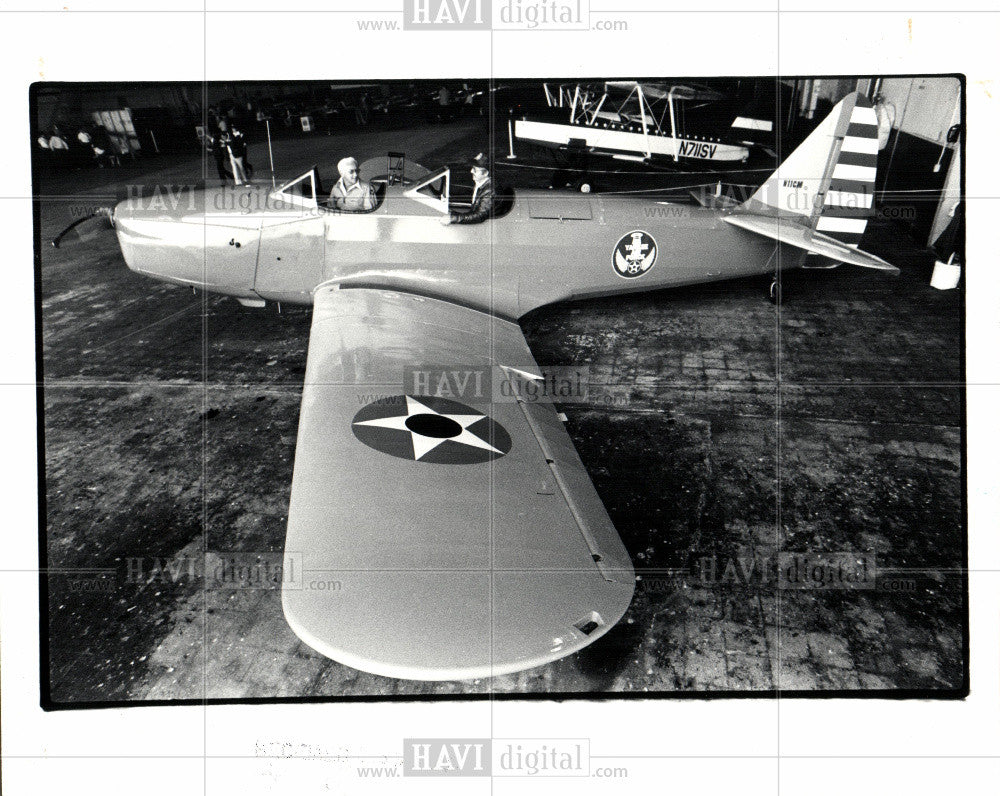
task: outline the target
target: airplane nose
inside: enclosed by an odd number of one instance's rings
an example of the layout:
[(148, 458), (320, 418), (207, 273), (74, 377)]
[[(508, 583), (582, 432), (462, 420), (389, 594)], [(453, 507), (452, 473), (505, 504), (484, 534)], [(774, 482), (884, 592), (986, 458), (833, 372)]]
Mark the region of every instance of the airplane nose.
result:
[(117, 203), (112, 210), (111, 217), (112, 225), (117, 229), (119, 220), (125, 220), (131, 216), (131, 210), (129, 206), (130, 200), (126, 199)]
[(110, 214), (111, 222), (116, 234), (121, 251), (127, 267), (131, 270), (141, 273), (142, 269), (137, 268), (137, 254), (134, 237), (131, 233), (130, 222), (134, 217), (135, 213), (130, 200), (126, 199), (117, 203)]

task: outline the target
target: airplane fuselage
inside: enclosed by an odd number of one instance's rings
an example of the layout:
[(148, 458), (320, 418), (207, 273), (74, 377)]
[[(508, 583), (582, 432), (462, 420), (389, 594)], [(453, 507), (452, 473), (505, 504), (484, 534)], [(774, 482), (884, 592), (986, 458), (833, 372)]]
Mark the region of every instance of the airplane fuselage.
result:
[(371, 213), (348, 213), (318, 208), (268, 208), (268, 189), (253, 187), (194, 190), (159, 200), (132, 198), (115, 208), (116, 228), (125, 260), (130, 269), (154, 278), (246, 299), (311, 304), (314, 289), (325, 281), (365, 287), (378, 286), (452, 300), (514, 319), (537, 307), (562, 300), (641, 291), (771, 272), (774, 244), (723, 222), (723, 211), (692, 205), (658, 203), (632, 197), (520, 190), (508, 212), (485, 223), (441, 226), (439, 212), (408, 199), (393, 185), (379, 207)]

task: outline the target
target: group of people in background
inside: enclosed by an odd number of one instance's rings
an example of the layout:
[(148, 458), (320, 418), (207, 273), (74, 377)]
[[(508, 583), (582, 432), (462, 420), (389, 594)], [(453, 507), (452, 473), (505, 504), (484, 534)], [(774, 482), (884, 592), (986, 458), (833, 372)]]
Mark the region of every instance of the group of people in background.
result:
[(41, 132), (36, 139), (36, 144), (42, 155), (48, 157), (53, 163), (77, 167), (92, 165), (102, 168), (109, 165), (120, 165), (119, 149), (105, 129), (101, 126), (79, 127), (75, 135), (66, 134), (59, 126), (53, 126), (51, 130)]

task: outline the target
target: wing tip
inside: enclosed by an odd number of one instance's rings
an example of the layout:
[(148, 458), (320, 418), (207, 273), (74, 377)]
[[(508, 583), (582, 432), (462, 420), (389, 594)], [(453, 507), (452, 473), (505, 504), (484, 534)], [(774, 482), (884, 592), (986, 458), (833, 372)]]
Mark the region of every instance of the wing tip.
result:
[[(490, 661), (479, 663), (446, 665), (419, 662), (419, 649), (408, 650), (407, 660), (400, 658), (391, 660), (384, 656), (354, 652), (321, 638), (298, 619), (294, 606), (290, 605), (292, 594), (302, 594), (301, 590), (282, 588), (281, 598), (283, 614), (288, 625), (299, 639), (318, 653), (343, 665), (372, 674), (399, 679), (421, 681), (469, 681), (514, 674), (553, 662), (572, 655), (593, 644), (617, 626), (627, 611), (634, 595), (634, 578), (625, 595), (624, 590), (612, 611), (603, 608), (607, 618), (598, 611), (581, 609), (577, 621), (568, 625), (565, 632), (568, 638), (544, 651), (524, 654), (506, 655), (500, 654)], [(593, 621), (596, 627), (586, 628), (587, 621)], [(490, 640), (495, 645), (495, 636)]]

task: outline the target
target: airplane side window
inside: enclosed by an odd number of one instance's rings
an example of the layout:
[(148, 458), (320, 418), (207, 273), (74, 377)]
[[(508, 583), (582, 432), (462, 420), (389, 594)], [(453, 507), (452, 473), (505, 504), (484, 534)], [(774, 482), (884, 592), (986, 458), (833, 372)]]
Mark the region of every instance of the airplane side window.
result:
[(404, 192), (404, 196), (443, 213), (448, 212), (448, 204), (450, 196), (450, 169), (445, 167), (438, 172), (425, 176), (417, 186)]
[(294, 207), (315, 207), (319, 204), (317, 196), (322, 190), (318, 176), (314, 170), (310, 171), (276, 189), (271, 195), (288, 203)]

